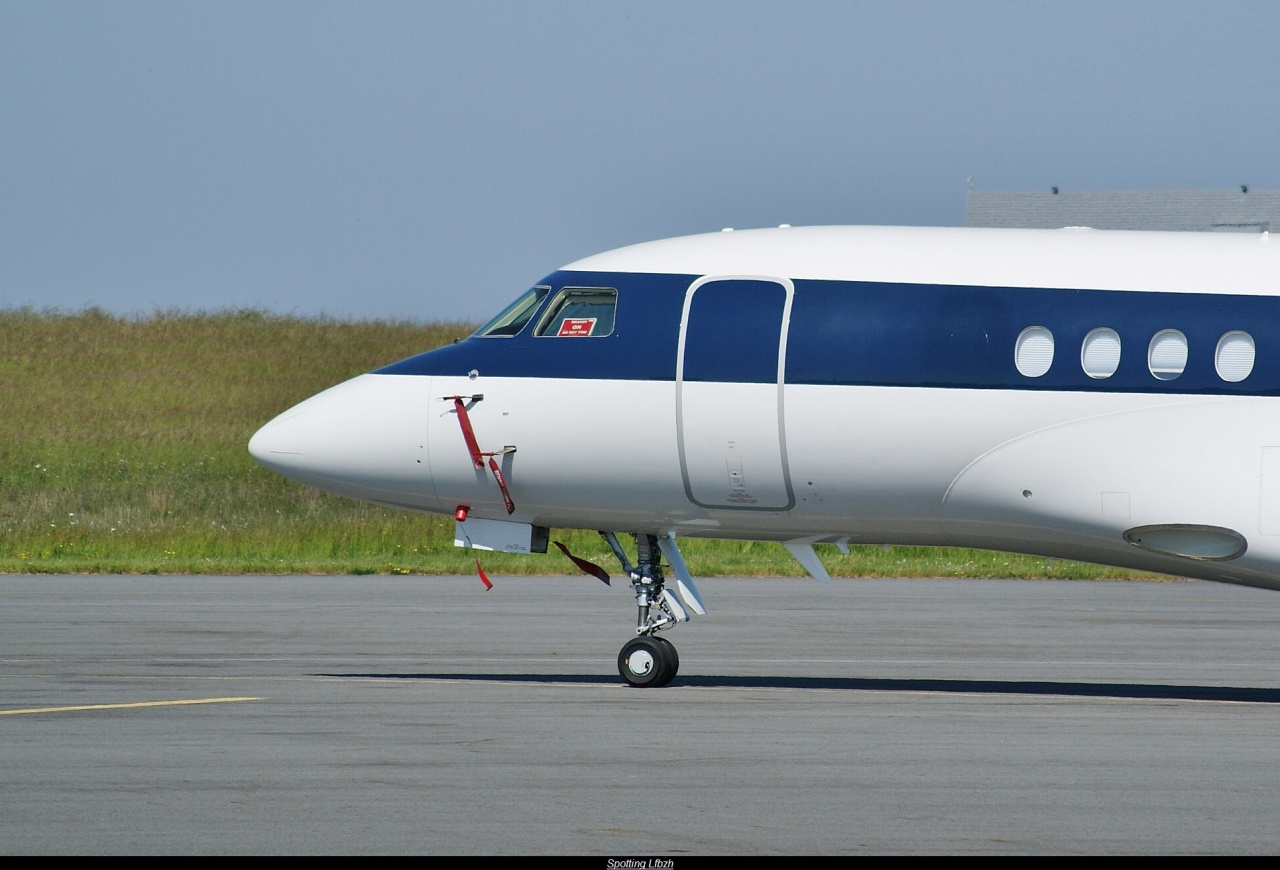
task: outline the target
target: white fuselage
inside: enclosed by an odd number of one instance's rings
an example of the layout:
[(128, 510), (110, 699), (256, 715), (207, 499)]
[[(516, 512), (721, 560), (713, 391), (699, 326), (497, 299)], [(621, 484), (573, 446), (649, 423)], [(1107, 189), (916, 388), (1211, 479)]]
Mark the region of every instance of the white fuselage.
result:
[[(519, 335), (484, 335), (351, 379), (283, 413), (255, 436), (250, 449), (263, 464), (321, 489), (401, 508), (549, 527), (715, 538), (961, 546), (1031, 553), (1280, 589), (1280, 255), (1266, 237), (1183, 234), (869, 228), (788, 228), (716, 234), (642, 245), (579, 261), (547, 278), (545, 299)], [(592, 305), (617, 296), (608, 335), (592, 336), (585, 315), (538, 335), (559, 292), (590, 287)], [(494, 474), (469, 451), (454, 399), (460, 395), (480, 449), (498, 464), (515, 509), (509, 513)], [(1101, 330), (1116, 337), (1112, 362), (1094, 363), (1091, 340)]]

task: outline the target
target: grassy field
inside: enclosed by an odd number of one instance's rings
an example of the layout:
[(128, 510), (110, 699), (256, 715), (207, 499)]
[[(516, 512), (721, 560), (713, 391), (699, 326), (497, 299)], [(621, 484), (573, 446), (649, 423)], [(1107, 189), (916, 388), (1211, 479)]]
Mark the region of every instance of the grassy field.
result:
[[(354, 322), (284, 317), (255, 312), (163, 313), (124, 319), (93, 310), (74, 314), (20, 310), (0, 312), (0, 573), (465, 573), (475, 570), (472, 554), (452, 546), (452, 519), (396, 512), (321, 493), (270, 473), (250, 459), (245, 444), (261, 424), (302, 399), (349, 377), (468, 334), (474, 326), (460, 323)], [(821, 553), (833, 576), (1019, 577), (1104, 578), (1137, 575), (1088, 565), (967, 550), (860, 547), (847, 556), (823, 546)], [(701, 575), (786, 575), (803, 573), (779, 544), (688, 541), (684, 548), (691, 570)], [(546, 557), (482, 553), (488, 574), (566, 573), (575, 570), (554, 548)], [(616, 568), (598, 534), (557, 531), (553, 534), (578, 554)]]

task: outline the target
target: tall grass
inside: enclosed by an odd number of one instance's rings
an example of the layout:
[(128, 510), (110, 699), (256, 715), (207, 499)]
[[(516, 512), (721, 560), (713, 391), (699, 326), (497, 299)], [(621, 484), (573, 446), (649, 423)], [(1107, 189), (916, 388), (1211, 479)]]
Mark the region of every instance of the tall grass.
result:
[[(117, 317), (92, 309), (77, 313), (23, 309), (0, 311), (0, 572), (251, 573), (456, 573), (474, 570), (473, 554), (452, 547), (452, 520), (383, 509), (309, 489), (261, 468), (246, 452), (248, 438), (268, 419), (308, 396), (357, 374), (467, 335), (474, 327), (464, 323), (356, 322), (278, 316), (252, 310), (200, 313), (157, 312), (145, 317)], [(832, 548), (823, 554), (833, 573), (869, 576), (1130, 576), (1092, 566), (961, 550), (867, 547), (843, 558)], [(800, 570), (778, 545), (690, 541), (686, 555), (694, 572), (706, 574), (799, 574)], [(574, 570), (553, 548), (554, 556), (530, 557), (485, 553), (482, 560), (489, 573), (547, 573)], [(556, 532), (575, 552), (608, 565), (608, 548), (591, 532)]]
[(0, 314), (0, 571), (244, 571), (313, 569), (348, 570), (442, 538), (442, 524), (425, 517), (402, 515), (315, 493), (264, 470), (247, 455), (247, 440), (262, 423), (296, 402), (348, 377), (468, 334), (469, 325), (308, 320), (247, 311), (186, 314), (162, 311), (143, 318), (118, 318), (93, 309), (75, 315), (18, 309)]

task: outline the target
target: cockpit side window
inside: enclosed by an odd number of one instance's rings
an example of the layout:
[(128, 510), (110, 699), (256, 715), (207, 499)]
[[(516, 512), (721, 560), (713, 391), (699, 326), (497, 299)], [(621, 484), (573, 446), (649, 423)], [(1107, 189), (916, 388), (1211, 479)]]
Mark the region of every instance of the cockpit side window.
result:
[(617, 297), (617, 290), (608, 288), (564, 288), (548, 307), (535, 332), (536, 336), (563, 337), (600, 337), (609, 335), (613, 332)]
[(532, 317), (545, 297), (550, 293), (550, 286), (535, 286), (522, 295), (517, 300), (491, 319), (475, 332), (472, 337), (510, 337), (519, 333)]

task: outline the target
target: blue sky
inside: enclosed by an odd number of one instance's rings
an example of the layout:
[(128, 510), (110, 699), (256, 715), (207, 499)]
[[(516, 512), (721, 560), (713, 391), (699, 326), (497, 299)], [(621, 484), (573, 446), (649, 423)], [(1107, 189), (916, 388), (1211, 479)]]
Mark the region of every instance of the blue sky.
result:
[(727, 227), (847, 223), (960, 225), (966, 189), (1137, 189), (1280, 187), (1279, 2), (982, 2), (716, 2), (374, 2), (32, 2), (7, 0), (0, 4), (0, 305), (145, 315), (157, 309), (259, 308), (283, 314), (363, 319), (481, 321), (545, 274), (577, 258), (625, 244)]

